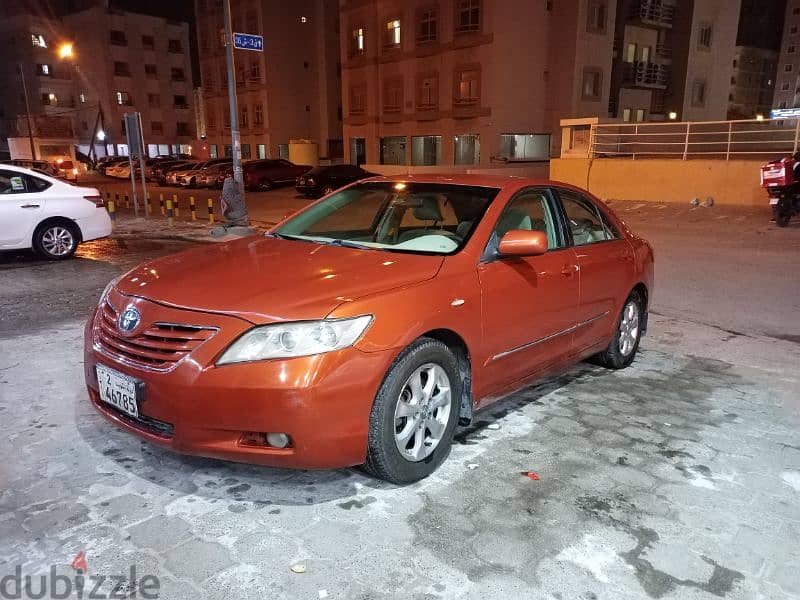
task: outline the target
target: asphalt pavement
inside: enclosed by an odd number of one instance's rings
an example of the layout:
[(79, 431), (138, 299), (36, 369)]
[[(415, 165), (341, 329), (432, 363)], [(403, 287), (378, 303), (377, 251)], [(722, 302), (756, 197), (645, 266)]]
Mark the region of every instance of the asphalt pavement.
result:
[[(0, 598), (4, 575), (55, 573), (74, 578), (73, 560), (83, 555), (90, 575), (107, 575), (103, 590), (143, 591), (142, 576), (156, 576), (160, 598), (347, 598), (526, 598), (579, 599), (676, 598), (800, 598), (800, 415), (798, 279), (792, 272), (800, 247), (800, 225), (780, 230), (768, 224), (768, 211), (620, 204), (615, 207), (631, 226), (654, 242), (658, 278), (649, 333), (632, 368), (615, 373), (586, 363), (492, 406), (458, 434), (451, 457), (432, 478), (403, 488), (376, 481), (353, 469), (319, 472), (285, 471), (175, 455), (121, 432), (99, 417), (87, 402), (82, 373), (82, 326), (106, 282), (137, 262), (189, 246), (165, 230), (84, 244), (73, 261), (46, 264), (27, 253), (0, 254), (0, 458)], [(275, 214), (303, 201), (284, 188), (255, 198)]]

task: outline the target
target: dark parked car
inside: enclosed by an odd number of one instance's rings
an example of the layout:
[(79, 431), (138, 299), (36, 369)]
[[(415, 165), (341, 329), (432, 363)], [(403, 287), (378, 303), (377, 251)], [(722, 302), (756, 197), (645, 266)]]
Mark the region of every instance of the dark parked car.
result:
[(245, 188), (253, 190), (268, 190), (277, 184), (295, 182), (297, 177), (312, 169), (312, 165), (297, 165), (285, 159), (261, 159), (249, 161), (243, 165)]
[(149, 179), (156, 182), (160, 185), (166, 185), (166, 175), (169, 170), (173, 168), (189, 164), (190, 161), (184, 160), (166, 160), (154, 164), (146, 173)]
[(314, 168), (297, 178), (295, 187), (298, 192), (309, 197), (315, 197), (328, 194), (337, 189), (353, 182), (376, 175), (354, 165), (342, 164), (343, 165), (320, 166)]

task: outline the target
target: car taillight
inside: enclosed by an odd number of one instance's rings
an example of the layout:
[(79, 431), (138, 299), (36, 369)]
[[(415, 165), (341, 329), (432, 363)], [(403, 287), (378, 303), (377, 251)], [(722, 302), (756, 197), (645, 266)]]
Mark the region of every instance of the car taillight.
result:
[(102, 195), (88, 195), (83, 198), (93, 203), (96, 207), (100, 208), (105, 207), (105, 203), (104, 199)]
[(78, 169), (74, 167), (72, 171), (74, 175), (78, 175)]

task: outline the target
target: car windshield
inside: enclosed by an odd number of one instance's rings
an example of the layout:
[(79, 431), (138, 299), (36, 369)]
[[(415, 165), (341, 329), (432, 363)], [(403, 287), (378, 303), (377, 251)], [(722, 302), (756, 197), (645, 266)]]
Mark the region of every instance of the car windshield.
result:
[(268, 234), (279, 238), (300, 240), (333, 245), (403, 252), (433, 254), (451, 254), (457, 252), (467, 241), (499, 190), (495, 188), (445, 184), (393, 182), (368, 182), (345, 189), (328, 197), (298, 214)]

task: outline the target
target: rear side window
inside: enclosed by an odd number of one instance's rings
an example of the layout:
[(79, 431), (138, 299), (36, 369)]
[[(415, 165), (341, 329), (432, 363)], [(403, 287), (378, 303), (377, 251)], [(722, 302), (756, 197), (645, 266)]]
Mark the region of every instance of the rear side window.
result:
[(12, 171), (6, 171), (0, 170), (0, 194), (9, 194), (32, 193), (40, 192), (50, 187), (50, 183), (44, 180), (24, 173), (20, 173)]
[(567, 224), (572, 236), (574, 245), (579, 246), (604, 241), (619, 239), (620, 236), (613, 224), (606, 218), (595, 204), (579, 193), (560, 189), (558, 193), (567, 218)]

